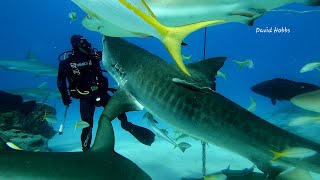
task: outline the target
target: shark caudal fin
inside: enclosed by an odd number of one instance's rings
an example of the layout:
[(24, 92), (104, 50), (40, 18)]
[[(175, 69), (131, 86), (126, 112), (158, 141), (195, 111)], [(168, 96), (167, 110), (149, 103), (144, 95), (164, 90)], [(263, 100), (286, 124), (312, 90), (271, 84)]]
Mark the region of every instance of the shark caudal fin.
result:
[(207, 26), (225, 22), (222, 20), (214, 20), (201, 22), (182, 26), (174, 27), (168, 27), (163, 25), (159, 22), (154, 14), (145, 2), (141, 0), (141, 5), (135, 5), (125, 0), (119, 0), (119, 2), (134, 12), (134, 14), (138, 16), (155, 29), (159, 34), (157, 38), (163, 43), (176, 63), (183, 72), (188, 75), (191, 76), (184, 64), (181, 54), (181, 45), (186, 36), (195, 31), (199, 29)]

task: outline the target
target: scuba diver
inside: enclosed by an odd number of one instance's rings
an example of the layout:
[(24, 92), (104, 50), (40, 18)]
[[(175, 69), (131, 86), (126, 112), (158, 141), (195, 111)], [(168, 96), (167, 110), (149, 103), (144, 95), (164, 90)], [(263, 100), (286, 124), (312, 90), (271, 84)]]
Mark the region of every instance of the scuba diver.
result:
[[(72, 51), (68, 51), (61, 54), (58, 59), (60, 60), (57, 80), (57, 85), (61, 94), (63, 103), (67, 108), (72, 102), (71, 97), (80, 100), (80, 112), (82, 120), (87, 122), (90, 126), (83, 129), (81, 134), (82, 150), (86, 151), (90, 149), (92, 135), (93, 119), (95, 107), (106, 106), (111, 97), (108, 93), (108, 91), (114, 92), (117, 89), (108, 88), (108, 79), (101, 73), (106, 70), (102, 70), (99, 64), (102, 58), (102, 52), (94, 48), (91, 48), (91, 44), (81, 35), (73, 35), (71, 38)], [(155, 134), (148, 129), (133, 124), (128, 122), (126, 114), (123, 113), (117, 117), (121, 122), (121, 127), (132, 134), (134, 137), (142, 143), (149, 146), (154, 142)], [(67, 53), (69, 53), (68, 57), (61, 61), (60, 58), (63, 54), (65, 57)], [(67, 79), (69, 87), (67, 89), (67, 83)]]

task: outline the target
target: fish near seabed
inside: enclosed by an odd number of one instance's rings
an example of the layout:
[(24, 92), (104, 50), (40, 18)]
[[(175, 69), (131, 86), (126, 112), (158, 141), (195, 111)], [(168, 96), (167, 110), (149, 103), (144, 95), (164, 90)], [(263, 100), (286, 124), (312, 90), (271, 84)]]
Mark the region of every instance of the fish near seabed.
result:
[[(181, 54), (181, 45), (186, 36), (195, 31), (206, 26), (224, 22), (223, 20), (214, 20), (199, 22), (191, 24), (175, 27), (169, 27), (162, 24), (157, 20), (157, 18), (144, 0), (71, 0), (76, 4), (83, 10), (91, 16), (101, 21), (101, 26), (102, 28), (105, 21), (130, 32), (133, 34), (137, 34), (140, 36), (150, 36), (155, 37), (161, 41), (165, 46), (174, 60), (183, 72), (190, 76), (189, 72), (186, 68), (183, 61)], [(103, 34), (109, 36), (109, 34)]]
[[(105, 36), (103, 40), (103, 64), (110, 74), (119, 84), (119, 88), (112, 97), (104, 110), (106, 112), (106, 118), (110, 121), (114, 119), (122, 113), (130, 111), (136, 111), (144, 109), (157, 118), (183, 133), (203, 141), (214, 144), (224, 149), (227, 149), (253, 162), (266, 176), (275, 177), (292, 167), (297, 167), (310, 172), (320, 173), (320, 144), (311, 141), (291, 133), (272, 124), (248, 111), (244, 108), (216, 92), (205, 93), (189, 86), (196, 85), (198, 79), (203, 79), (202, 84), (209, 87), (215, 87), (215, 77), (216, 73), (223, 65), (226, 58), (222, 57), (213, 58), (193, 63), (187, 65), (194, 76), (190, 77), (181, 72), (178, 68), (159, 57), (133, 44), (119, 38), (114, 38)], [(305, 158), (301, 159), (282, 157), (275, 162), (282, 165), (275, 165), (271, 162), (275, 155), (270, 151), (279, 152), (294, 147), (304, 148), (318, 152), (312, 156), (304, 155)], [(188, 86), (182, 86), (173, 82), (174, 78), (185, 80), (188, 84)], [(117, 69), (122, 68), (121, 72)]]
[(274, 79), (261, 82), (251, 87), (250, 89), (254, 92), (263, 96), (270, 98), (273, 105), (275, 105), (277, 100), (282, 101), (282, 100), (286, 100), (288, 101), (292, 98), (298, 95), (312, 91), (320, 89), (320, 87), (319, 86), (308, 83), (302, 82), (298, 82), (286, 79), (280, 78), (274, 78)]
[(73, 180), (104, 180), (108, 179), (113, 180), (151, 180), (151, 177), (140, 168), (133, 162), (114, 151), (114, 134), (111, 122), (105, 119), (106, 112), (99, 118), (99, 123), (94, 143), (90, 150), (85, 152), (35, 152), (11, 149), (0, 137), (0, 149), (1, 153), (0, 160), (0, 179), (3, 180)]

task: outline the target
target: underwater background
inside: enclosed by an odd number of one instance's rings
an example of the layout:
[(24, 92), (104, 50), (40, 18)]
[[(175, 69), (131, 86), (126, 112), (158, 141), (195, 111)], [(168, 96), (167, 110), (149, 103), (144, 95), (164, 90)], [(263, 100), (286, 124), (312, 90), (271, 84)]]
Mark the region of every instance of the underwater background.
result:
[[(206, 58), (224, 56), (229, 58), (220, 71), (226, 74), (226, 79), (216, 76), (217, 91), (229, 99), (246, 108), (251, 105), (250, 96), (255, 100), (256, 104), (255, 114), (273, 123), (294, 133), (320, 143), (319, 131), (320, 125), (314, 123), (291, 127), (287, 125), (291, 118), (314, 114), (294, 106), (289, 101), (279, 102), (274, 106), (270, 103), (270, 99), (254, 93), (249, 88), (260, 82), (278, 77), (313, 84), (320, 86), (320, 71), (315, 70), (307, 73), (299, 73), (300, 69), (307, 63), (320, 61), (320, 20), (320, 12), (299, 13), (289, 12), (269, 12), (255, 21), (253, 26), (237, 23), (230, 23), (207, 28)], [(1, 2), (0, 55), (0, 59), (25, 59), (30, 51), (42, 62), (58, 67), (58, 57), (61, 53), (71, 49), (70, 38), (73, 34), (82, 34), (97, 49), (102, 50), (101, 40), (102, 36), (98, 33), (87, 30), (81, 24), (81, 20), (86, 14), (70, 1), (38, 0), (25, 1), (20, 0)], [(156, 137), (156, 141), (151, 147), (141, 144), (127, 132), (122, 129), (117, 119), (113, 121), (116, 140), (116, 151), (136, 163), (154, 179), (168, 179), (176, 180), (182, 177), (194, 177), (201, 176), (201, 143), (189, 137), (182, 140), (193, 145), (184, 153), (162, 139)], [(68, 110), (66, 121), (66, 127), (63, 135), (56, 135), (49, 140), (48, 146), (53, 151), (81, 151), (80, 137), (81, 129), (74, 130), (74, 123), (80, 120), (79, 102), (74, 99)], [(35, 88), (46, 81), (49, 88), (57, 90), (56, 77), (37, 77), (28, 73), (0, 70), (0, 90), (5, 90), (21, 88)], [(241, 169), (253, 166), (249, 161), (234, 154), (210, 144), (207, 148), (207, 173), (216, 172), (231, 165), (231, 169)], [(182, 54), (192, 57), (186, 63), (199, 61), (203, 59), (204, 36), (204, 28), (189, 35), (185, 40), (188, 45), (182, 47)], [(128, 40), (173, 63), (172, 58), (162, 44), (156, 38), (125, 38)], [(65, 109), (61, 100), (49, 99), (45, 103), (55, 107), (56, 111), (57, 122), (51, 124), (57, 131), (62, 120)], [(144, 112), (129, 112), (128, 120), (142, 126), (148, 127), (146, 121), (142, 119)], [(285, 28), (290, 29), (290, 33), (256, 33), (256, 28), (269, 28), (272, 27)], [(290, 4), (280, 9), (304, 10), (320, 10), (320, 7), (311, 7), (300, 4)], [(253, 60), (254, 68), (244, 68), (240, 70), (238, 65), (232, 60), (244, 61), (248, 59)], [(159, 127), (168, 129), (169, 135), (173, 138), (177, 137), (173, 129), (159, 120)], [(99, 116), (103, 108), (96, 108), (94, 129), (96, 129)], [(78, 19), (70, 23), (69, 12), (77, 12)], [(109, 87), (117, 87), (115, 81), (106, 73), (109, 78)], [(313, 174), (316, 179), (320, 179), (320, 176)]]

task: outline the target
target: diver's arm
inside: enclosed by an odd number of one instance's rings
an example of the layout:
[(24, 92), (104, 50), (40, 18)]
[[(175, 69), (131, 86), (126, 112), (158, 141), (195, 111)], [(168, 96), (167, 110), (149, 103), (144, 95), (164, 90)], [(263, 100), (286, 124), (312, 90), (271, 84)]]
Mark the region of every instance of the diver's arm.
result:
[(59, 64), (59, 68), (57, 80), (57, 85), (62, 97), (62, 100), (65, 101), (66, 99), (70, 99), (69, 93), (68, 93), (66, 81), (67, 75), (65, 62), (63, 61), (62, 60)]

